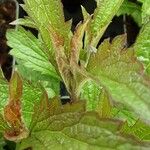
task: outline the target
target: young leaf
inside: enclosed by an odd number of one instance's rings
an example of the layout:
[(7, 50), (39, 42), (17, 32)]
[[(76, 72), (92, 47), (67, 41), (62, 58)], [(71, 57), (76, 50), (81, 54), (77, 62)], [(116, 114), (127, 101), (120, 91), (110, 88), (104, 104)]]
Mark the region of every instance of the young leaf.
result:
[(60, 33), (60, 37), (63, 43), (66, 47), (68, 50), (69, 39), (71, 26), (70, 22), (65, 22), (62, 4), (60, 0), (26, 0), (25, 3), (25, 5), (23, 7), (26, 11), (31, 19), (32, 20), (33, 20), (38, 28), (38, 30), (40, 33), (44, 43), (47, 47), (47, 52), (48, 56), (53, 57), (54, 55), (54, 49), (52, 39), (53, 35), (52, 34), (52, 28), (55, 32), (59, 32)]
[(150, 48), (149, 50), (150, 46), (150, 22), (148, 22), (148, 23), (144, 25), (140, 32), (140, 34), (139, 34), (137, 39), (134, 45), (134, 48), (137, 55), (140, 61), (142, 61), (144, 64), (145, 70), (149, 75), (150, 73)]
[(28, 135), (28, 132), (22, 120), (21, 107), (21, 100), (23, 84), (22, 85), (22, 80), (18, 74), (17, 72), (14, 72), (9, 84), (9, 101), (7, 105), (5, 106), (4, 111), (4, 117), (6, 121), (10, 124), (11, 128), (5, 132), (5, 135), (4, 135), (6, 139), (15, 141), (24, 138)]
[(76, 62), (78, 65), (79, 60), (80, 52), (83, 47), (83, 37), (88, 24), (90, 19), (90, 17), (87, 17), (86, 20), (85, 19), (83, 23), (80, 22), (76, 28), (76, 29), (73, 36), (71, 40), (71, 57), (70, 59), (72, 64), (72, 61)]
[(13, 100), (20, 100), (22, 96), (23, 84), (22, 80), (18, 73), (16, 72), (14, 72), (12, 77), (9, 83), (9, 97), (10, 101)]
[(110, 118), (111, 117), (112, 105), (110, 100), (111, 100), (108, 94), (108, 93), (105, 92), (107, 91), (102, 90), (100, 97), (99, 103), (96, 109), (96, 110), (101, 118)]
[(80, 150), (85, 149), (93, 149), (98, 150), (107, 147), (107, 149), (123, 149), (121, 150), (130, 149), (148, 149), (149, 144), (143, 143), (139, 143), (135, 139), (125, 137), (120, 134), (118, 134), (119, 130), (119, 126), (121, 125), (119, 121), (106, 119), (107, 120), (101, 120), (96, 113), (85, 113), (85, 105), (82, 101), (77, 103), (72, 104), (68, 104), (64, 106), (61, 106), (59, 101), (57, 98), (52, 100), (49, 102), (45, 93), (39, 104), (35, 106), (35, 112), (33, 116), (33, 120), (30, 127), (30, 136), (22, 141), (22, 142), (17, 144), (17, 150), (27, 149), (29, 148), (34, 150), (55, 149), (76, 149)]
[(99, 41), (106, 29), (110, 23), (112, 19), (117, 12), (121, 5), (123, 1), (124, 0), (104, 0), (100, 1), (102, 0), (97, 0), (97, 8), (94, 13), (93, 19), (92, 19), (90, 27), (88, 31), (89, 41), (89, 45), (96, 47)]
[(111, 42), (113, 43), (109, 43), (109, 40), (105, 40), (101, 45), (99, 48), (97, 53), (92, 54), (87, 67), (87, 71), (88, 71), (93, 75), (93, 79), (94, 79), (99, 82), (100, 86), (103, 86), (110, 95), (114, 101), (123, 104), (125, 107), (130, 109), (136, 113), (142, 119), (146, 122), (150, 124), (150, 100), (149, 102), (150, 94), (150, 87), (149, 78), (147, 79), (144, 77), (143, 72), (143, 66), (137, 61), (132, 48), (128, 49), (124, 48), (126, 36), (118, 36)]
[(48, 58), (44, 52), (42, 47), (42, 43), (30, 32), (20, 27), (17, 31), (12, 29), (7, 32), (8, 45), (14, 49), (11, 50), (11, 54), (17, 58), (21, 59), (24, 66), (33, 70), (35, 70), (41, 73), (41, 74), (45, 74), (53, 77), (59, 80), (60, 78), (57, 74), (54, 68), (50, 62)]

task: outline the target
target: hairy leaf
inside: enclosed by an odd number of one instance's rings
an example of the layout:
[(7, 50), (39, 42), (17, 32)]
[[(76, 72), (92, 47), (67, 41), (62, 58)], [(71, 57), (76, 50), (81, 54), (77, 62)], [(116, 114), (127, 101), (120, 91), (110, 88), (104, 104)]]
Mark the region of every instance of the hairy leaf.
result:
[(18, 73), (16, 72), (14, 72), (12, 77), (9, 83), (9, 99), (12, 100), (20, 100), (22, 96), (23, 84), (22, 80)]
[(134, 125), (136, 121), (137, 121), (139, 117), (134, 115), (134, 113), (126, 108), (124, 107), (123, 107), (119, 106), (121, 107), (117, 106), (115, 107), (113, 107), (111, 113), (111, 114), (113, 118), (121, 120), (128, 123), (129, 127), (130, 126)]
[(42, 44), (37, 38), (33, 36), (31, 32), (27, 31), (24, 29), (20, 27), (17, 31), (12, 29), (7, 32), (8, 45), (13, 48), (11, 52), (11, 54), (17, 58), (21, 59), (25, 67), (30, 68), (33, 70), (39, 71), (41, 74), (45, 74), (57, 79), (60, 79), (56, 72), (54, 68), (49, 61), (48, 57), (46, 55), (42, 49), (43, 49)]
[(80, 52), (83, 47), (83, 37), (88, 24), (90, 19), (90, 17), (87, 17), (82, 24), (81, 21), (76, 28), (76, 29), (73, 36), (71, 40), (71, 62), (73, 61), (77, 63), (78, 65), (79, 60)]
[(97, 0), (97, 8), (94, 13), (93, 19), (92, 19), (89, 31), (89, 45), (96, 47), (98, 43), (104, 32), (110, 23), (112, 19), (117, 12), (123, 1), (124, 0), (104, 0), (100, 1), (102, 0)]
[(25, 128), (24, 124), (22, 120), (21, 103), (22, 90), (23, 86), (22, 80), (20, 76), (19, 76), (17, 72), (14, 72), (10, 81), (9, 86), (9, 99), (8, 103), (4, 108), (4, 117), (7, 122), (8, 122), (11, 127), (10, 129), (6, 131), (4, 136), (5, 136), (6, 139), (16, 141), (14, 140), (19, 140), (26, 137), (28, 133), (26, 128)]
[(137, 39), (135, 44), (134, 45), (135, 50), (137, 55), (139, 59), (139, 60), (143, 62), (145, 66), (145, 70), (149, 75), (150, 73), (150, 22), (146, 24), (146, 26), (145, 24), (141, 30), (139, 35)]
[(99, 102), (99, 100), (101, 92), (101, 89), (97, 84), (96, 85), (94, 81), (88, 81), (82, 88), (80, 95), (80, 99), (86, 100), (86, 109), (89, 111), (95, 110)]
[(63, 44), (67, 47), (65, 48), (68, 49), (68, 47), (70, 32), (71, 25), (70, 22), (65, 22), (64, 17), (62, 4), (60, 0), (26, 0), (25, 3), (25, 5), (23, 7), (26, 11), (31, 19), (35, 22), (36, 26), (37, 26), (43, 40), (44, 44), (46, 44), (47, 48), (47, 55), (53, 58), (54, 54), (54, 50), (52, 38), (55, 35), (52, 35), (52, 28), (55, 32), (59, 32), (62, 43)]
[(100, 97), (99, 104), (98, 104), (96, 109), (98, 113), (101, 118), (111, 118), (111, 114), (112, 108), (111, 100), (108, 94), (108, 93), (105, 92), (107, 91), (102, 90)]
[(134, 139), (125, 137), (118, 133), (119, 131), (119, 127), (121, 122), (114, 120), (110, 120), (108, 119), (104, 120), (100, 119), (96, 113), (85, 113), (84, 103), (79, 102), (72, 104), (68, 104), (64, 106), (61, 106), (59, 100), (55, 99), (49, 103), (46, 94), (42, 99), (42, 100), (39, 104), (35, 106), (35, 112), (33, 116), (33, 122), (31, 123), (30, 130), (31, 132), (29, 137), (17, 145), (17, 150), (27, 149), (29, 148), (34, 150), (67, 149), (81, 150), (84, 149), (94, 149), (98, 150), (102, 148), (103, 149), (107, 148), (108, 149), (119, 149), (123, 150), (128, 149), (148, 149), (149, 144), (139, 143)]
[(26, 17), (24, 18), (20, 18), (10, 23), (12, 25), (19, 25), (26, 26), (32, 28), (37, 28), (35, 24), (31, 19), (32, 18)]
[(16, 59), (16, 60), (18, 64), (16, 66), (17, 69), (19, 73), (20, 73), (24, 80), (31, 81), (29, 82), (33, 84), (33, 85), (37, 83), (39, 83), (45, 88), (48, 93), (49, 97), (52, 98), (57, 95), (59, 95), (60, 81), (49, 77), (49, 75), (41, 74), (40, 72), (36, 71), (34, 71), (29, 68), (23, 67), (25, 66), (21, 64), (23, 64), (21, 60), (20, 59)]
[(149, 102), (150, 94), (150, 87), (149, 78), (148, 80), (144, 77), (143, 72), (143, 68), (141, 64), (137, 61), (132, 48), (128, 49), (125, 49), (124, 46), (126, 37), (124, 36), (119, 36), (113, 40), (112, 43), (109, 43), (109, 40), (105, 40), (101, 45), (99, 48), (97, 53), (92, 54), (87, 67), (87, 71), (88, 71), (93, 75), (95, 80), (99, 82), (100, 86), (103, 86), (106, 90), (111, 96), (114, 101), (122, 104), (136, 113), (141, 118), (146, 122), (150, 124), (150, 100)]
[(37, 104), (40, 100), (40, 96), (41, 97), (43, 91), (40, 86), (40, 84), (39, 86), (36, 82), (35, 84), (27, 81), (24, 81), (23, 88), (22, 103), (22, 114), (25, 121), (27, 127), (29, 127), (31, 120), (34, 110), (34, 106), (36, 102)]
[(129, 126), (127, 122), (122, 126), (121, 131), (123, 133), (133, 135), (139, 139), (139, 140), (144, 141), (148, 141), (149, 143), (150, 139), (150, 126), (149, 126), (145, 124), (139, 120), (134, 124), (135, 125)]

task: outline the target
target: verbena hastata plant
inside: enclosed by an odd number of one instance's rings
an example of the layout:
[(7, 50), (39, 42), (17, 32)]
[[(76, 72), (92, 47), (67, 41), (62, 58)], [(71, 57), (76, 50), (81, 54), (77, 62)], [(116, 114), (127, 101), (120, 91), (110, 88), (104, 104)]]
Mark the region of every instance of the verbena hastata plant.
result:
[[(150, 63), (150, 55), (149, 51), (150, 45), (150, 23), (146, 22), (134, 46), (126, 49), (126, 35), (122, 35), (118, 36), (111, 41), (107, 39), (98, 47), (98, 43), (112, 19), (119, 9), (124, 0), (97, 0), (97, 8), (93, 15), (89, 15), (83, 7), (83, 11), (84, 21), (79, 23), (74, 33), (71, 32), (72, 21), (64, 22), (63, 7), (60, 0), (25, 0), (25, 4), (22, 6), (29, 15), (23, 19), (19, 19), (12, 23), (19, 25), (18, 30), (12, 29), (7, 32), (8, 45), (12, 48), (11, 53), (15, 58), (18, 64), (14, 70), (15, 70), (9, 83), (4, 79), (2, 73), (0, 80), (1, 100), (0, 111), (1, 109), (0, 121), (1, 137), (17, 143), (16, 150), (23, 150), (27, 149), (38, 150), (64, 149), (83, 150), (116, 149), (121, 150), (132, 149), (136, 150), (141, 149), (148, 150), (150, 146), (150, 78), (147, 69)], [(64, 82), (70, 97), (70, 103), (62, 105), (59, 94), (59, 83)], [(30, 31), (25, 30), (21, 25), (31, 27), (37, 29), (39, 34), (37, 39)], [(147, 63), (143, 64), (139, 61), (133, 51), (140, 51), (143, 58), (145, 58)], [(4, 143), (3, 138), (1, 138), (1, 143)]]

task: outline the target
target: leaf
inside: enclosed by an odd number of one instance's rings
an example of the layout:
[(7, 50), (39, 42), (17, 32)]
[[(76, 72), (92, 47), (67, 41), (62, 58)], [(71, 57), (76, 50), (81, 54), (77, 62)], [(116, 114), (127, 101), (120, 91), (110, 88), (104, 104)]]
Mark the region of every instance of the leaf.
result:
[(136, 0), (139, 2), (144, 3), (145, 0)]
[[(4, 133), (4, 131), (9, 129), (9, 127), (7, 123), (2, 114), (3, 114), (3, 109), (7, 102), (8, 98), (8, 83), (4, 77), (1, 69), (0, 72), (0, 95), (1, 95), (0, 99), (1, 97), (0, 102), (1, 102), (0, 109), (0, 133)], [(4, 141), (0, 139), (0, 146), (2, 141), (3, 144)]]
[(85, 83), (80, 92), (80, 99), (86, 100), (86, 107), (87, 111), (90, 111), (95, 110), (99, 102), (99, 98), (101, 93), (101, 89), (97, 84), (96, 85), (94, 81), (87, 81), (89, 82)]
[(130, 126), (134, 124), (138, 118), (133, 115), (129, 110), (124, 107), (118, 106), (115, 104), (111, 102), (113, 101), (112, 98), (105, 92), (107, 91), (102, 90), (102, 88), (93, 81), (88, 81), (82, 88), (80, 95), (80, 99), (86, 100), (86, 110), (91, 111), (97, 111), (101, 118), (110, 118), (122, 120), (123, 122), (127, 121)]
[(9, 125), (8, 124), (4, 118), (2, 114), (0, 114), (0, 134), (5, 132), (5, 131), (10, 129)]
[(149, 50), (150, 46), (150, 22), (146, 24), (145, 24), (141, 30), (139, 36), (138, 34), (138, 38), (137, 38), (135, 43), (134, 46), (135, 51), (140, 61), (142, 61), (144, 64), (144, 68), (147, 73), (150, 74), (150, 48)]
[(22, 80), (18, 74), (17, 72), (14, 72), (10, 81), (9, 86), (9, 100), (8, 104), (4, 107), (4, 117), (7, 122), (8, 122), (11, 127), (10, 129), (5, 132), (4, 136), (6, 139), (14, 141), (19, 140), (26, 137), (28, 134), (28, 132), (22, 120), (21, 107), (21, 100), (23, 84), (22, 85)]
[(114, 119), (118, 119), (124, 121), (122, 122), (127, 122), (129, 126), (130, 126), (134, 125), (136, 121), (137, 121), (139, 117), (134, 115), (134, 113), (126, 108), (124, 107), (118, 106), (114, 106), (112, 109), (111, 114)]
[(108, 39), (104, 41), (98, 49), (97, 53), (92, 54), (87, 67), (87, 71), (93, 75), (93, 80), (94, 78), (97, 83), (98, 81), (101, 87), (102, 85), (110, 95), (115, 102), (120, 103), (127, 108), (131, 110), (139, 117), (149, 124), (150, 124), (150, 100), (149, 102), (150, 94), (150, 87), (149, 79), (150, 78), (146, 79), (143, 74), (143, 66), (137, 61), (132, 48), (126, 49), (124, 48), (126, 36), (117, 36), (110, 44)]
[(150, 20), (150, 5), (149, 0), (145, 0), (144, 2), (143, 0), (142, 11), (142, 23), (145, 24), (149, 22)]
[(99, 103), (96, 109), (96, 110), (101, 118), (111, 118), (111, 114), (112, 108), (111, 100), (107, 92), (106, 94), (106, 91), (102, 90), (100, 97)]
[(131, 126), (130, 126), (126, 123), (122, 126), (121, 131), (122, 133), (127, 134), (133, 135), (139, 139), (139, 140), (144, 141), (148, 141), (149, 143), (150, 139), (150, 126), (149, 126), (145, 124), (139, 120), (137, 120), (135, 124)]
[(149, 0), (137, 0), (142, 3), (142, 23), (143, 25), (149, 22), (150, 20), (150, 7)]
[(97, 0), (97, 8), (94, 13), (93, 19), (92, 19), (90, 27), (88, 33), (89, 41), (89, 45), (94, 46), (92, 47), (96, 47), (99, 41), (106, 29), (110, 23), (112, 19), (115, 15), (119, 9), (119, 8), (121, 5), (123, 1), (124, 0), (106, 0), (100, 1), (102, 0)]
[(34, 106), (36, 102), (37, 104), (40, 100), (40, 98), (43, 92), (43, 90), (39, 84), (37, 83), (32, 82), (34, 83), (32, 83), (25, 80), (24, 79), (23, 89), (23, 93), (21, 101), (22, 101), (22, 115), (24, 119), (24, 121), (27, 127), (29, 127), (30, 123), (31, 123), (31, 119), (34, 111)]
[(119, 127), (121, 122), (114, 120), (107, 119), (105, 120), (100, 119), (96, 113), (88, 112), (90, 113), (85, 113), (85, 104), (81, 101), (73, 104), (69, 104), (62, 106), (57, 98), (52, 100), (49, 102), (45, 93), (39, 104), (35, 106), (35, 112), (33, 116), (33, 120), (30, 127), (30, 136), (22, 141), (22, 142), (17, 144), (17, 150), (20, 150), (29, 148), (34, 150), (57, 149), (72, 149), (76, 150), (91, 149), (99, 150), (100, 148), (115, 149), (119, 149), (123, 150), (128, 149), (148, 149), (149, 144), (143, 143), (139, 143), (135, 140), (131, 138), (124, 137), (118, 133), (119, 131)]
[(37, 28), (35, 24), (29, 17), (25, 16), (25, 18), (20, 18), (10, 23), (12, 25), (20, 25), (32, 28)]
[(50, 76), (58, 80), (60, 79), (55, 70), (55, 69), (49, 61), (48, 57), (47, 56), (42, 49), (42, 43), (40, 43), (40, 41), (34, 37), (32, 33), (20, 27), (19, 30), (15, 31), (17, 30), (12, 29), (7, 32), (8, 45), (13, 48), (11, 52), (11, 54), (17, 58), (21, 59), (24, 66), (33, 70), (35, 70), (41, 73), (41, 74), (45, 74)]
[(1, 113), (3, 108), (6, 104), (8, 99), (8, 83), (4, 77), (1, 69), (0, 72), (0, 96), (1, 94), (0, 99), (0, 111)]
[(76, 62), (78, 65), (79, 60), (80, 52), (83, 47), (83, 40), (84, 34), (90, 19), (90, 17), (87, 17), (86, 20), (85, 19), (83, 23), (80, 22), (76, 28), (76, 29), (73, 36), (71, 40), (71, 56), (70, 60), (72, 64), (72, 61)]
[(134, 20), (138, 25), (139, 26), (143, 25), (142, 24), (142, 15), (141, 17), (142, 14), (141, 7), (135, 3), (131, 2), (127, 0), (125, 0), (121, 6), (119, 10), (116, 15), (118, 16), (128, 14), (126, 15), (131, 15)]
[[(73, 115), (72, 113), (75, 112), (78, 114), (79, 112), (83, 112), (85, 109), (85, 105), (84, 101), (73, 103), (75, 104), (68, 104), (64, 106), (61, 105), (61, 101), (56, 97), (54, 98), (50, 101), (48, 100), (47, 93), (44, 93), (39, 104), (37, 105), (35, 105), (34, 112), (31, 124), (30, 125), (30, 130), (33, 132), (40, 130), (45, 129), (46, 126), (47, 128), (47, 124), (43, 123), (47, 120), (49, 122), (50, 128), (54, 128), (55, 130), (59, 130), (60, 127), (60, 129), (64, 126), (59, 126), (59, 123), (57, 126), (57, 120), (55, 125), (54, 126), (55, 122), (54, 120), (54, 125), (51, 119), (52, 116), (52, 119), (55, 114), (57, 119), (57, 116), (63, 119), (65, 117), (65, 113), (71, 113)], [(66, 120), (69, 124), (69, 121), (72, 125), (72, 120), (73, 119), (69, 118)], [(63, 121), (62, 124), (63, 125)]]
[(9, 83), (9, 99), (12, 100), (20, 100), (22, 96), (23, 84), (22, 80), (18, 73), (16, 72), (14, 72), (12, 77)]
[(48, 56), (53, 58), (55, 52), (54, 49), (52, 39), (53, 36), (51, 30), (52, 29), (60, 34), (61, 39), (64, 44), (66, 48), (66, 52), (68, 50), (68, 46), (69, 42), (71, 25), (70, 22), (65, 22), (62, 4), (60, 0), (54, 0), (56, 1), (50, 0), (26, 0), (25, 3), (26, 4), (22, 7), (25, 9), (29, 16), (35, 23), (38, 28), (38, 30), (40, 33), (43, 40), (44, 44), (46, 44), (47, 50), (47, 54)]
[(60, 81), (49, 77), (49, 75), (40, 74), (40, 72), (31, 70), (30, 68), (27, 68), (22, 65), (22, 61), (20, 59), (16, 59), (16, 60), (18, 64), (16, 66), (17, 69), (19, 73), (20, 73), (24, 80), (30, 81), (30, 83), (34, 84), (39, 83), (45, 88), (49, 95), (49, 98), (53, 98), (54, 96), (59, 95), (59, 91), (60, 87), (59, 88), (60, 84)]

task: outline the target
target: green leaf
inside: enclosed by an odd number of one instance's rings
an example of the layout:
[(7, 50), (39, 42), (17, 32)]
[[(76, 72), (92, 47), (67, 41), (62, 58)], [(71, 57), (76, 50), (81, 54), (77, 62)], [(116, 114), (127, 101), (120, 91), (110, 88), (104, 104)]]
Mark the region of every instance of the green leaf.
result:
[[(4, 107), (7, 103), (9, 95), (8, 94), (9, 89), (8, 91), (9, 87), (8, 89), (8, 83), (4, 77), (1, 69), (0, 71), (0, 96), (1, 94), (0, 99), (0, 103), (1, 101), (0, 106), (0, 134), (7, 130), (8, 128), (9, 130), (9, 127), (2, 114), (3, 114), (3, 109)], [(1, 141), (2, 143), (5, 141), (2, 142), (0, 138), (0, 144), (1, 146)], [(0, 136), (1, 138), (1, 134)]]
[(86, 100), (86, 109), (89, 111), (95, 110), (99, 102), (99, 100), (101, 92), (101, 88), (93, 81), (87, 81), (89, 82), (85, 83), (80, 92), (80, 99)]
[(99, 104), (97, 106), (96, 110), (101, 118), (111, 118), (111, 114), (112, 108), (111, 99), (109, 95), (107, 95), (109, 94), (105, 92), (107, 91), (102, 90), (100, 97)]
[(3, 108), (6, 104), (8, 99), (8, 83), (4, 77), (1, 69), (0, 71), (0, 111), (1, 113)]
[(126, 15), (131, 15), (136, 23), (137, 23), (140, 27), (142, 23), (142, 18), (141, 14), (142, 16), (141, 6), (140, 6), (135, 3), (131, 2), (127, 0), (125, 0), (121, 6), (119, 10), (116, 15), (118, 16), (128, 14)]
[(142, 61), (144, 64), (144, 68), (147, 73), (150, 74), (150, 22), (146, 24), (145, 24), (141, 30), (135, 43), (134, 46), (135, 51), (140, 61)]
[(143, 72), (143, 66), (137, 61), (132, 48), (126, 49), (124, 47), (126, 39), (126, 37), (124, 36), (118, 36), (110, 43), (108, 39), (104, 41), (98, 49), (98, 52), (92, 54), (87, 67), (87, 71), (93, 75), (93, 80), (94, 78), (96, 82), (99, 82), (100, 86), (103, 86), (110, 95), (115, 102), (123, 104), (125, 107), (131, 110), (142, 119), (146, 122), (150, 124), (150, 100), (149, 102), (150, 94), (150, 89), (149, 78), (147, 79), (144, 77)]
[(20, 18), (10, 23), (12, 25), (19, 25), (26, 26), (32, 28), (37, 28), (35, 24), (30, 18), (26, 16), (25, 18)]
[(138, 116), (135, 116), (134, 113), (127, 109), (128, 108), (122, 107), (120, 106), (121, 107), (118, 106), (116, 106), (112, 108), (111, 114), (114, 119), (118, 119), (124, 121), (122, 122), (127, 122), (129, 126), (130, 126), (134, 125), (137, 120), (138, 120)]
[(11, 52), (11, 54), (17, 58), (21, 59), (24, 66), (33, 70), (39, 71), (41, 74), (45, 74), (50, 76), (59, 80), (60, 78), (57, 74), (54, 68), (49, 61), (48, 57), (46, 55), (42, 49), (42, 43), (35, 37), (34, 37), (32, 33), (20, 27), (17, 31), (13, 29), (8, 31), (7, 33), (8, 45), (13, 48)]
[(124, 0), (110, 0), (112, 1), (108, 0), (97, 0), (97, 8), (94, 13), (93, 20), (92, 18), (91, 24), (89, 30), (88, 37), (89, 35), (89, 45), (96, 47), (99, 41), (106, 29), (110, 23), (112, 19), (115, 15), (120, 7), (123, 1)]
[(150, 21), (150, 5), (149, 0), (145, 0), (144, 2), (143, 0), (142, 11), (142, 23), (145, 24)]
[(141, 144), (137, 141), (131, 138), (128, 138), (119, 134), (119, 127), (121, 124), (121, 122), (114, 120), (107, 119), (105, 120), (100, 119), (96, 113), (88, 112), (90, 113), (85, 113), (84, 103), (80, 102), (72, 104), (68, 104), (64, 106), (61, 106), (59, 100), (55, 99), (49, 103), (45, 92), (40, 103), (35, 106), (35, 112), (33, 116), (33, 120), (30, 127), (30, 136), (22, 141), (22, 142), (17, 144), (17, 150), (20, 150), (29, 148), (35, 150), (39, 150), (62, 149), (72, 149), (74, 150), (93, 149), (97, 150), (102, 149), (119, 149), (123, 150), (128, 149), (148, 149), (149, 144), (143, 143)]
[(34, 22), (38, 28), (38, 30), (40, 33), (43, 41), (47, 48), (47, 52), (48, 56), (53, 58), (54, 54), (54, 50), (55, 48), (53, 44), (54, 44), (52, 40), (53, 35), (52, 30), (59, 33), (61, 38), (61, 42), (65, 45), (66, 49), (68, 49), (69, 40), (70, 36), (71, 23), (69, 22), (65, 22), (62, 4), (60, 0), (26, 0), (25, 3), (26, 4), (22, 7), (25, 9), (29, 16)]
[(45, 75), (40, 73), (41, 72), (35, 71), (34, 71), (29, 68), (24, 67), (24, 66), (21, 60), (20, 59), (16, 59), (16, 60), (18, 64), (16, 66), (17, 69), (19, 73), (20, 73), (24, 80), (31, 81), (29, 82), (33, 84), (38, 83), (40, 83), (45, 89), (48, 92), (49, 98), (53, 98), (54, 96), (59, 95), (60, 85), (60, 81), (49, 77), (49, 75)]
[(150, 139), (150, 126), (149, 126), (145, 124), (139, 120), (137, 121), (136, 122), (134, 125), (131, 126), (127, 124), (129, 123), (126, 123), (122, 126), (121, 131), (122, 133), (127, 134), (133, 135), (139, 139), (139, 140), (144, 141), (148, 141), (149, 143)]
[(142, 24), (145, 24), (150, 21), (150, 5), (149, 0), (137, 0), (142, 3)]
[(0, 137), (2, 133), (3, 133), (10, 128), (3, 116), (4, 115), (0, 114)]
[(23, 86), (23, 94), (21, 102), (22, 100), (22, 115), (24, 119), (24, 121), (27, 127), (29, 127), (31, 120), (34, 110), (34, 104), (39, 102), (40, 100), (41, 94), (42, 96), (43, 91), (39, 84), (37, 83), (33, 83), (26, 81), (24, 81)]
[(16, 100), (21, 99), (22, 95), (23, 85), (22, 80), (19, 74), (15, 71), (13, 74), (13, 75), (10, 80), (9, 85), (9, 99), (12, 100)]

